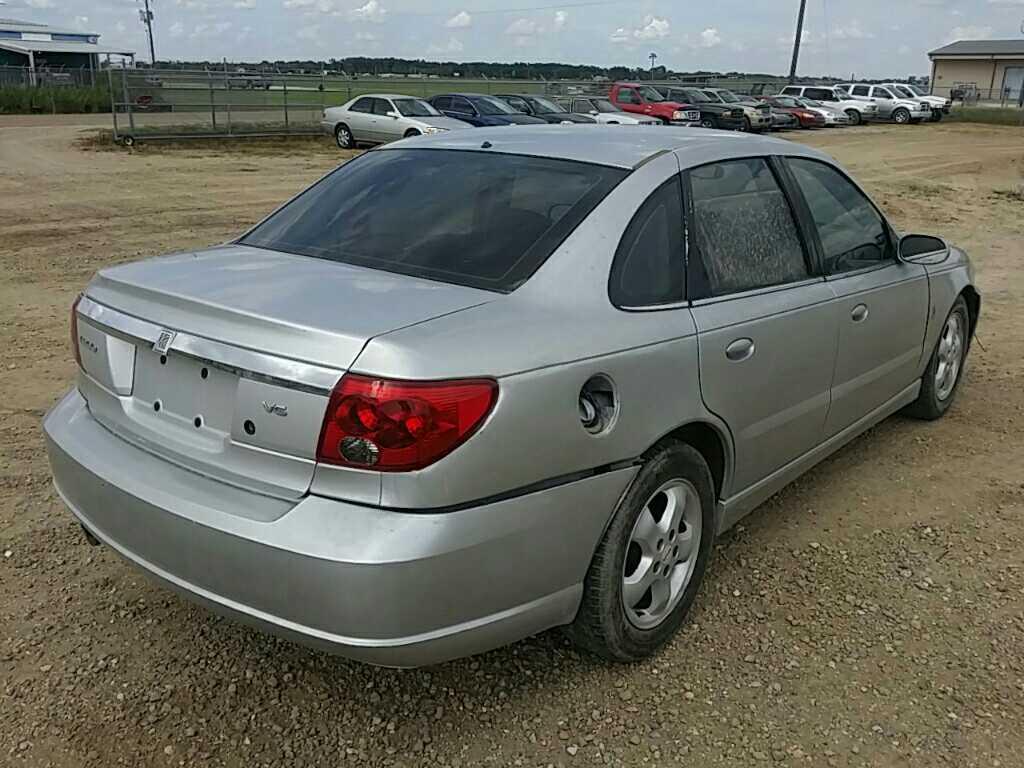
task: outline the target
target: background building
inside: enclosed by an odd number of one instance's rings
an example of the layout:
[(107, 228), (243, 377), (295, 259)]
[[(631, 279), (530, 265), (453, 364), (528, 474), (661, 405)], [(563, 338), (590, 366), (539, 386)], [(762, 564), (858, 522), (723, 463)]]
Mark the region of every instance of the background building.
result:
[(98, 68), (100, 55), (115, 55), (126, 56), (134, 60), (134, 52), (122, 49), (100, 46), (98, 33), (56, 28), (43, 24), (24, 22), (8, 19), (0, 19), (0, 66), (27, 67), (33, 82), (54, 70), (74, 70), (94, 72)]
[(976, 90), (981, 99), (1020, 104), (1024, 95), (1024, 39), (1012, 40), (996, 40), (958, 41), (930, 52), (929, 56), (932, 62), (932, 87), (935, 94), (949, 97), (954, 90), (969, 91)]

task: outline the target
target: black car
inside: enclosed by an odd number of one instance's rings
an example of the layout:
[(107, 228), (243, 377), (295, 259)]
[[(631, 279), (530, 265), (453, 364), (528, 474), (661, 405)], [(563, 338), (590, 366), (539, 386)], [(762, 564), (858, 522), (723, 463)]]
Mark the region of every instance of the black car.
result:
[(511, 125), (516, 124), (545, 124), (547, 121), (516, 111), (505, 102), (494, 96), (470, 93), (439, 94), (427, 100), (432, 106), (446, 116), (457, 119), (478, 127)]
[(731, 106), (713, 101), (698, 88), (662, 86), (657, 88), (667, 99), (690, 104), (700, 110), (701, 127), (731, 130), (740, 130), (744, 128), (744, 110), (739, 105)]
[(597, 121), (587, 115), (573, 114), (558, 104), (546, 98), (529, 94), (497, 94), (497, 96), (519, 112), (539, 118), (550, 124), (581, 123), (593, 124)]

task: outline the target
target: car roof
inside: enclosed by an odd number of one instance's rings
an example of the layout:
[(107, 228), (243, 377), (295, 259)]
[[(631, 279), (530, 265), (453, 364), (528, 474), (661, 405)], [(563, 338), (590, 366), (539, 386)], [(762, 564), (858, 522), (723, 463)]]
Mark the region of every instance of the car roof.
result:
[(411, 99), (424, 100), (423, 97), (404, 94), (392, 93), (365, 93), (353, 98), (353, 100), (361, 98), (376, 98), (399, 99)]
[(530, 125), (489, 128), (485, 131), (456, 131), (417, 138), (414, 144), (403, 142), (383, 146), (373, 151), (389, 151), (393, 149), (434, 149), (478, 151), (560, 159), (631, 169), (656, 155), (675, 151), (683, 168), (699, 165), (713, 155), (716, 159), (781, 154), (813, 157), (832, 161), (827, 155), (800, 144), (785, 140), (745, 133), (667, 126), (654, 130), (645, 129), (613, 131), (602, 125)]
[(430, 98), (435, 98), (438, 96), (457, 96), (469, 98), (478, 98), (482, 97), (493, 98), (497, 98), (497, 96), (490, 94), (485, 94), (473, 92), (449, 92), (451, 93), (438, 94)]

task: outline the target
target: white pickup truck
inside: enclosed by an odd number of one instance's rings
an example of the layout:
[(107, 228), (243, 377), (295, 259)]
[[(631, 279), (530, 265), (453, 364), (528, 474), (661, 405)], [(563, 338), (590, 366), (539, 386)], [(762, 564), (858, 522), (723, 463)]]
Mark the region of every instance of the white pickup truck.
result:
[(952, 100), (929, 94), (917, 86), (909, 84), (892, 82), (882, 84), (900, 96), (909, 99), (914, 99), (926, 102), (931, 106), (932, 112), (931, 119), (934, 123), (941, 121), (942, 117), (949, 114), (952, 104)]
[(821, 102), (827, 106), (845, 113), (850, 119), (850, 125), (859, 125), (874, 120), (878, 118), (878, 106), (868, 101), (852, 99), (844, 93), (830, 86), (813, 86), (791, 85), (783, 88), (780, 95), (811, 99)]

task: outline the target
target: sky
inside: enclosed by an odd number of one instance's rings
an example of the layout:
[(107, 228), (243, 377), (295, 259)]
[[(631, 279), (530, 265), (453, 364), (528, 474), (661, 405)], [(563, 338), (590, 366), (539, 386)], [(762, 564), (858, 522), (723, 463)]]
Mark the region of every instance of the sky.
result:
[[(462, 61), (555, 61), (579, 64), (649, 66), (649, 53), (657, 53), (657, 63), (678, 70), (756, 71), (783, 74), (788, 70), (799, 0), (720, 0), (696, 2), (681, 0), (520, 0), (176, 0), (152, 0), (157, 58), (221, 60), (329, 59), (363, 55)], [(1023, 38), (1024, 0), (808, 0), (800, 74), (870, 77), (928, 74), (927, 51), (957, 39)], [(138, 18), (139, 0), (0, 0), (0, 16), (73, 27), (101, 34), (101, 44), (124, 45), (149, 58), (144, 29)]]

